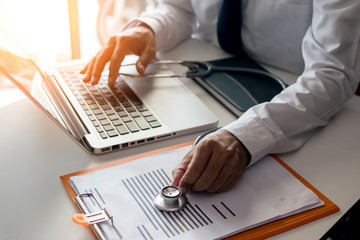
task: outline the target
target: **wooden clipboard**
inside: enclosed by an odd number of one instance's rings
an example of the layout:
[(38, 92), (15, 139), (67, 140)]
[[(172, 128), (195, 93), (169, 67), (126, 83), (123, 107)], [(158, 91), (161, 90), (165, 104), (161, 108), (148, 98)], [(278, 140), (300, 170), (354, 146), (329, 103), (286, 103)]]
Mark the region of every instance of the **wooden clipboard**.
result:
[[(324, 205), (313, 209), (309, 210), (281, 219), (256, 227), (226, 238), (228, 240), (237, 240), (252, 239), (250, 240), (264, 239), (289, 230), (332, 214), (340, 210), (338, 206), (337, 206), (308, 182), (287, 165), (279, 158), (274, 155), (272, 157), (307, 187), (313, 191), (324, 203)], [(62, 182), (73, 203), (77, 206), (75, 200), (76, 194), (70, 184), (70, 177), (80, 175), (119, 165), (128, 162), (141, 158), (191, 145), (194, 142), (188, 142), (145, 153), (134, 156), (109, 163), (96, 167), (60, 176)]]

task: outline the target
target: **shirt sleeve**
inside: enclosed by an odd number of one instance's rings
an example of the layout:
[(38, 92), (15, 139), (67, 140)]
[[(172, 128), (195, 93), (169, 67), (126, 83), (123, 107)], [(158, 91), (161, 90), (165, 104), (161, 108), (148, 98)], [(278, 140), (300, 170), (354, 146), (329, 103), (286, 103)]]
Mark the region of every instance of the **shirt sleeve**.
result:
[(165, 51), (171, 49), (182, 41), (190, 37), (194, 31), (196, 27), (196, 18), (193, 10), (192, 5), (190, 0), (162, 0), (154, 11), (149, 12), (145, 12), (137, 19), (145, 23), (152, 28), (155, 34), (157, 50), (160, 51)]
[(229, 131), (239, 138), (249, 151), (252, 157), (251, 165), (268, 153), (281, 153), (297, 149), (304, 144), (316, 128), (326, 125), (331, 117), (343, 107), (344, 103), (353, 96), (360, 79), (360, 1), (356, 0), (343, 1), (339, 0), (314, 0), (312, 21), (303, 39), (302, 46), (302, 53), (305, 64), (305, 69), (296, 82), (276, 96), (269, 102), (257, 105), (245, 112), (240, 118), (223, 128)]

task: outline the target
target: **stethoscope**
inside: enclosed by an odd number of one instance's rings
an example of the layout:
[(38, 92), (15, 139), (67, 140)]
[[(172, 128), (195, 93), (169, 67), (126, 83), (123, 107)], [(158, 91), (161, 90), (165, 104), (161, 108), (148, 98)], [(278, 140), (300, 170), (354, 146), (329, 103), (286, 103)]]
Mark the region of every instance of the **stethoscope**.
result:
[[(169, 185), (164, 187), (163, 187), (159, 193), (154, 196), (153, 202), (154, 206), (159, 210), (166, 212), (173, 212), (182, 210), (186, 205), (188, 201), (186, 197), (182, 192), (181, 189), (176, 186), (173, 186)], [(208, 131), (198, 136), (191, 147), (194, 147), (207, 135), (219, 129), (217, 128)]]
[[(150, 64), (160, 65), (165, 64), (165, 65), (174, 64), (180, 65), (187, 67), (188, 71), (178, 74), (172, 74), (174, 73), (167, 74), (159, 73), (139, 75), (138, 74), (122, 73), (120, 71), (119, 75), (131, 77), (165, 78), (202, 78), (207, 76), (215, 72), (231, 72), (248, 73), (266, 76), (280, 85), (282, 89), (285, 89), (287, 86), (281, 79), (274, 75), (268, 72), (261, 70), (249, 68), (237, 67), (215, 66), (207, 62), (194, 61), (172, 60), (162, 60), (158, 61), (154, 61)], [(188, 201), (185, 195), (183, 195), (181, 189), (175, 186), (170, 186), (170, 185), (162, 188), (160, 192), (156, 194), (153, 200), (153, 203), (156, 208), (162, 211), (169, 212), (173, 212), (182, 210), (184, 208)], [(200, 135), (194, 142), (193, 147), (207, 135), (217, 130), (219, 128), (215, 128)], [(135, 65), (135, 63), (131, 63), (120, 66), (122, 67), (131, 66)]]
[[(215, 72), (229, 72), (248, 73), (265, 76), (269, 78), (274, 81), (281, 86), (282, 89), (285, 89), (287, 86), (281, 79), (274, 75), (266, 71), (262, 70), (254, 69), (251, 68), (237, 67), (215, 66), (207, 62), (197, 61), (173, 60), (160, 60), (158, 61), (154, 61), (150, 64), (157, 65), (181, 65), (187, 67), (188, 71), (181, 73), (176, 74), (171, 73), (167, 74), (159, 73), (151, 73), (142, 75), (119, 72), (119, 76), (120, 75), (131, 77), (137, 77), (160, 78), (200, 78), (205, 77)], [(136, 63), (132, 63), (121, 65), (121, 67), (124, 67), (136, 65)]]

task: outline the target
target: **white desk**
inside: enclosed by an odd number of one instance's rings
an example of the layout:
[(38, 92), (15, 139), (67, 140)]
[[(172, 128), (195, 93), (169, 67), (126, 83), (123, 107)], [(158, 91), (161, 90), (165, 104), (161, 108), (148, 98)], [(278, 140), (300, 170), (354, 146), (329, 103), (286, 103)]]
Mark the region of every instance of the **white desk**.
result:
[[(0, 206), (0, 239), (35, 239), (39, 240), (46, 239), (91, 239), (91, 235), (87, 228), (73, 223), (70, 217), (77, 211), (72, 203), (59, 180), (59, 176), (144, 152), (195, 139), (197, 134), (180, 137), (168, 141), (158, 142), (101, 156), (90, 155), (84, 151), (77, 145), (37, 108), (26, 99), (0, 109), (0, 122), (1, 126), (0, 145), (0, 179), (1, 185)], [(330, 228), (355, 201), (360, 198), (360, 175), (358, 171), (360, 167), (360, 97), (355, 97), (347, 103), (343, 111), (336, 115), (327, 127), (318, 130), (303, 148), (295, 152), (279, 155), (283, 160), (341, 208), (340, 212), (274, 237), (271, 239), (317, 239)], [(201, 56), (197, 56), (197, 60), (208, 60), (227, 56), (223, 52), (196, 41), (187, 41), (172, 52), (159, 55), (160, 58), (191, 59), (193, 49), (197, 49)], [(190, 80), (183, 81), (207, 104), (213, 109), (220, 119), (221, 126), (235, 119), (231, 114), (194, 83)], [(282, 78), (292, 82), (295, 78), (289, 74), (277, 72)]]

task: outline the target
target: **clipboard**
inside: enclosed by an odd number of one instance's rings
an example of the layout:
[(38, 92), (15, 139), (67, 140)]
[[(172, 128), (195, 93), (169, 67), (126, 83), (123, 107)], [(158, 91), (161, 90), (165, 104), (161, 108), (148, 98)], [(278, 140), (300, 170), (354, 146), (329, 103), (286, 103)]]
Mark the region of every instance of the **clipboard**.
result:
[[(332, 214), (340, 210), (338, 206), (337, 206), (308, 182), (287, 165), (279, 158), (274, 155), (272, 157), (288, 171), (307, 187), (313, 191), (324, 203), (324, 205), (313, 209), (309, 210), (287, 217), (241, 232), (225, 239), (231, 240), (242, 239), (264, 239), (289, 230)], [(189, 142), (141, 154), (109, 163), (96, 167), (60, 176), (60, 178), (69, 196), (80, 212), (82, 211), (76, 200), (77, 195), (70, 184), (70, 179), (72, 176), (76, 176), (115, 166), (141, 158), (169, 151), (190, 145), (194, 142)], [(92, 227), (89, 229), (92, 231), (94, 238), (100, 239), (98, 230), (97, 230)]]

